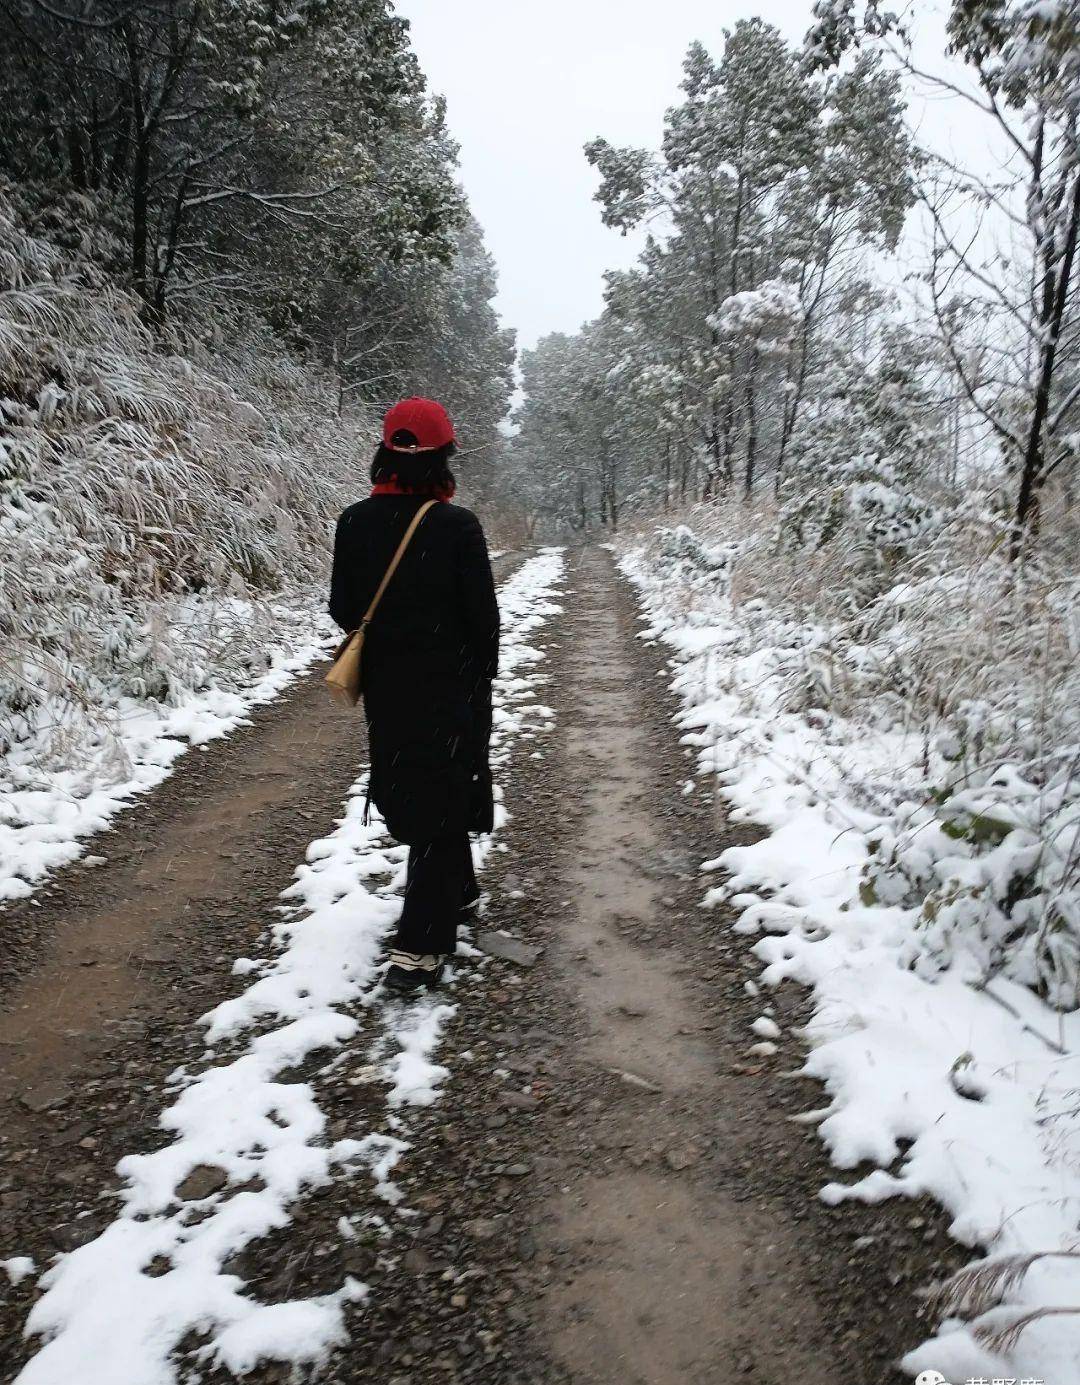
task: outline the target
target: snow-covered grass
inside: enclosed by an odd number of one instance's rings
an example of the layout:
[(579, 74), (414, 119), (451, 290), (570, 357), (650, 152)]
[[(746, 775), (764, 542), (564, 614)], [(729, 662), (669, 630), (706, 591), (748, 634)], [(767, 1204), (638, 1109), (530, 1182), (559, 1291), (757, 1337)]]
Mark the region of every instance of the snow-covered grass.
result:
[(865, 572), (841, 544), (833, 557), (806, 550), (785, 561), (767, 516), (735, 508), (693, 511), (687, 524), (626, 549), (621, 565), (640, 593), (648, 636), (669, 648), (683, 740), (696, 756), (696, 782), (715, 783), (733, 820), (762, 826), (760, 842), (727, 849), (702, 867), (714, 877), (702, 904), (732, 903), (770, 987), (791, 979), (814, 989), (814, 1019), (796, 1036), (756, 1031), (789, 1055), (796, 1041), (806, 1043), (805, 1070), (825, 1083), (830, 1103), (813, 1118), (841, 1176), (820, 1193), (829, 1202), (930, 1195), (949, 1212), (952, 1234), (987, 1260), (974, 1285), (956, 1284), (937, 1299), (938, 1334), (905, 1357), (906, 1370), (939, 1370), (948, 1380), (1025, 1375), (1058, 1385), (1080, 1374), (1080, 1262), (1055, 1253), (1080, 1249), (1080, 1016), (1077, 1012), (1077, 823), (1076, 581), (1067, 573), (1010, 573), (1001, 557), (979, 549), (977, 524), (934, 554), (877, 569), (852, 601)]
[(329, 378), (287, 356), (266, 327), (223, 308), (213, 324), (188, 323), (154, 339), (139, 321), (139, 303), (85, 257), (64, 253), (25, 232), (0, 184), (0, 796), (0, 898), (25, 892), (44, 870), (69, 858), (71, 845), (137, 787), (158, 778), (191, 721), (205, 729), (260, 699), (317, 652), (325, 627), (305, 589), (324, 582), (333, 519), (363, 471), (362, 418), (332, 420), (337, 402)]
[[(195, 625), (207, 666), (207, 687), (176, 694), (172, 702), (118, 695), (109, 707), (84, 720), (72, 706), (57, 712), (76, 724), (67, 742), (72, 760), (66, 763), (53, 752), (43, 763), (40, 741), (31, 737), (12, 746), (0, 763), (0, 900), (26, 897), (53, 871), (84, 855), (89, 840), (137, 797), (162, 781), (185, 751), (226, 735), (247, 719), (252, 708), (270, 701), (337, 642), (339, 634), (320, 604), (321, 593), (306, 600), (255, 603), (237, 598), (176, 603), (172, 637), (183, 640), (186, 630)], [(248, 639), (254, 629), (263, 632), (266, 668), (230, 668), (228, 650), (233, 634)]]
[[(378, 955), (399, 911), (407, 850), (390, 842), (377, 818), (364, 825), (365, 777), (351, 789), (344, 815), (333, 834), (310, 845), (270, 934), (270, 956), (236, 961), (235, 974), (254, 978), (245, 990), (204, 1016), (208, 1059), (200, 1071), (174, 1074), (174, 1099), (159, 1121), (175, 1138), (162, 1149), (121, 1159), (122, 1205), (119, 1215), (93, 1242), (57, 1259), (41, 1278), (44, 1293), (32, 1309), (26, 1329), (46, 1342), (17, 1379), (24, 1385), (175, 1385), (180, 1369), (172, 1353), (191, 1331), (202, 1338), (199, 1357), (239, 1375), (268, 1359), (298, 1366), (321, 1363), (346, 1337), (345, 1305), (363, 1301), (368, 1289), (350, 1276), (330, 1295), (264, 1305), (227, 1263), (239, 1250), (289, 1223), (292, 1205), (307, 1191), (335, 1178), (368, 1176), (392, 1219), (403, 1198), (391, 1175), (406, 1145), (396, 1112), (436, 1102), (451, 1074), (434, 1060), (441, 1030), (454, 1012), (454, 991), (468, 976), (468, 959), (447, 995), (406, 1004), (387, 999), (379, 986)], [(543, 654), (534, 642), (538, 629), (559, 607), (551, 600), (563, 567), (558, 550), (547, 550), (523, 564), (499, 593), (504, 625), (502, 672), (495, 689), (494, 764), (504, 766), (514, 736), (533, 736), (550, 724), (550, 714), (537, 700)], [(359, 1130), (347, 1138), (329, 1140), (316, 1082), (288, 1080), (287, 1071), (323, 1050), (335, 1054), (332, 1065), (356, 1062), (356, 1080), (380, 1080), (386, 1087), (385, 1128)], [(199, 1167), (220, 1171), (226, 1185), (196, 1201), (180, 1201), (177, 1187)], [(14, 1254), (2, 1263), (11, 1277), (33, 1272), (25, 1258)]]

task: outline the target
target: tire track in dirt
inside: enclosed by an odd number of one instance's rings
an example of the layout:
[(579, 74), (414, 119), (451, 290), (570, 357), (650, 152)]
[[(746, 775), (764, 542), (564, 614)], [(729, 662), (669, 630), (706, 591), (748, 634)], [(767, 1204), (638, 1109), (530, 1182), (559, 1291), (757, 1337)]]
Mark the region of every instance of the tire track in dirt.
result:
[[(616, 614), (610, 559), (594, 549), (583, 556), (577, 579), (566, 679), (573, 698), (562, 741), (584, 798), (576, 848), (562, 875), (573, 910), (553, 945), (553, 963), (587, 1019), (588, 1033), (578, 1056), (617, 1079), (626, 1094), (606, 1104), (602, 1146), (621, 1155), (619, 1164), (581, 1172), (571, 1187), (546, 1203), (541, 1242), (565, 1249), (577, 1261), (573, 1279), (554, 1283), (543, 1301), (554, 1349), (574, 1381), (649, 1385), (719, 1385), (753, 1368), (770, 1380), (795, 1379), (813, 1385), (836, 1380), (828, 1352), (814, 1337), (812, 1325), (822, 1314), (806, 1288), (801, 1247), (789, 1221), (771, 1217), (726, 1195), (718, 1165), (745, 1136), (737, 1116), (743, 1085), (724, 1071), (706, 1018), (686, 977), (686, 958), (672, 883), (693, 881), (698, 864), (672, 821), (658, 813), (644, 702), (649, 692), (628, 652), (634, 634)], [(713, 954), (701, 948), (698, 974), (710, 970)]]
[(337, 813), (362, 759), (363, 735), (358, 719), (328, 711), (320, 674), (313, 674), (225, 741), (187, 752), (173, 776), (122, 815), (116, 827), (94, 838), (89, 851), (106, 855), (105, 866), (68, 866), (40, 898), (4, 910), (4, 932), (16, 936), (32, 931), (37, 941), (30, 967), (7, 985), (0, 1021), (0, 1101), (13, 1098), (18, 1119), (39, 1114), (72, 1079), (85, 1059), (97, 1057), (115, 1027), (202, 990), (209, 1000), (218, 979), (218, 953), (206, 956), (208, 943), (228, 948), (223, 975), (234, 957), (265, 925), (265, 908), (287, 884), (306, 843)]

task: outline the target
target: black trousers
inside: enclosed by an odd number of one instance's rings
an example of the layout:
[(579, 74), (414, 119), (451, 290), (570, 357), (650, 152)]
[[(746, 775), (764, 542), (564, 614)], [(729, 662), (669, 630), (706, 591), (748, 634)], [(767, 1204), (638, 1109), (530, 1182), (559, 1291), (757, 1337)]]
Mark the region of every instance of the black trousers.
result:
[(458, 925), (464, 908), (479, 897), (468, 834), (462, 833), (410, 847), (403, 907), (394, 944), (394, 948), (418, 954), (449, 954), (455, 951)]

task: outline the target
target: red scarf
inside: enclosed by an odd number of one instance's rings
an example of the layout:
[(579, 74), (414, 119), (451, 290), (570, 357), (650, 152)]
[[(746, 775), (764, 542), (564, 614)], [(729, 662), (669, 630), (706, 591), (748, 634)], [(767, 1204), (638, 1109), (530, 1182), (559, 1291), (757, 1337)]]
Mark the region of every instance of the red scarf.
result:
[(449, 502), (455, 494), (455, 484), (452, 480), (447, 486), (406, 487), (395, 479), (374, 483), (370, 495), (398, 495), (417, 496)]

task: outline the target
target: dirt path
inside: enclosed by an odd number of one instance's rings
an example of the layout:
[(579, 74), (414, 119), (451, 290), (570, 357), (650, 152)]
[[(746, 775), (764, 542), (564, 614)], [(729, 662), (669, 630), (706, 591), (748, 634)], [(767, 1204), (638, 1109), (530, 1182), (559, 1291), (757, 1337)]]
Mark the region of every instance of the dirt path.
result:
[[(827, 1209), (814, 1195), (830, 1176), (813, 1133), (786, 1118), (821, 1101), (817, 1086), (790, 1076), (800, 1057), (792, 1042), (773, 1059), (748, 1054), (763, 1003), (743, 991), (757, 967), (715, 914), (701, 912), (697, 865), (732, 839), (707, 792), (682, 795), (685, 765), (672, 724), (659, 651), (641, 646), (632, 601), (606, 552), (588, 549), (570, 561), (564, 615), (544, 634), (556, 731), (517, 744), (506, 777), (511, 820), (484, 878), (493, 898), (485, 925), (513, 932), (541, 949), (534, 966), (499, 961), (463, 975), (439, 1060), (450, 1069), (450, 1099), (395, 1116), (394, 1131), (410, 1144), (398, 1177), (407, 1209), (385, 1241), (342, 1241), (341, 1218), (387, 1212), (367, 1189), (345, 1179), (298, 1204), (290, 1227), (251, 1247), (236, 1267), (262, 1300), (334, 1290), (346, 1271), (370, 1284), (369, 1302), (351, 1310), (352, 1345), (316, 1378), (328, 1385), (477, 1381), (487, 1385), (715, 1385), (736, 1380), (755, 1385), (885, 1385), (898, 1353), (919, 1334), (913, 1290), (954, 1263), (940, 1223), (928, 1208)], [(230, 963), (255, 945), (308, 842), (329, 832), (361, 757), (356, 722), (329, 708), (314, 677), (224, 743), (185, 757), (175, 776), (100, 841), (107, 866), (66, 872), (43, 904), (8, 910), (4, 931), (31, 938), (0, 1022), (0, 1215), (38, 1264), (91, 1238), (109, 1217), (116, 1158), (161, 1143), (156, 1121), (168, 1072), (203, 1048), (196, 1017), (238, 988)], [(295, 1076), (315, 1084), (333, 1135), (384, 1120), (383, 1095), (357, 1079), (349, 1055)], [(20, 1330), (36, 1290), (29, 1279), (0, 1298), (0, 1355), (11, 1381), (28, 1352)], [(775, 999), (784, 1030), (798, 1022), (802, 997), (793, 991)], [(289, 1379), (271, 1365), (245, 1378), (262, 1385)]]
[[(426, 1217), (412, 1232), (412, 1251), (386, 1273), (363, 1323), (375, 1357), (352, 1365), (341, 1379), (404, 1385), (463, 1379), (510, 1385), (794, 1385), (882, 1385), (903, 1379), (893, 1363), (920, 1334), (918, 1289), (960, 1262), (932, 1205), (828, 1208), (816, 1197), (834, 1176), (812, 1130), (788, 1117), (823, 1103), (819, 1086), (792, 1074), (802, 1061), (796, 1044), (768, 1059), (749, 1053), (765, 1001), (743, 989), (760, 969), (722, 915), (698, 908), (705, 887), (696, 867), (745, 832), (725, 823), (708, 789), (685, 797), (686, 764), (674, 733), (662, 653), (641, 645), (635, 604), (605, 551), (587, 550), (571, 559), (564, 614), (550, 635), (547, 700), (557, 709), (557, 731), (540, 759), (527, 746), (512, 764), (507, 852), (491, 868), (489, 924), (520, 935), (543, 950), (535, 968), (490, 970), (470, 994), (440, 1053), (455, 1077), (452, 1113), (439, 1107), (411, 1122), (409, 1136), (422, 1150), (403, 1183)], [(776, 1018), (787, 1031), (805, 1017), (805, 996), (793, 988), (775, 997)]]
[(697, 864), (676, 822), (659, 814), (644, 701), (651, 688), (641, 680), (625, 619), (617, 619), (607, 556), (591, 552), (581, 563), (567, 671), (574, 702), (564, 731), (566, 754), (584, 794), (577, 845), (562, 874), (576, 908), (554, 938), (554, 961), (589, 1026), (579, 1056), (622, 1081), (627, 1095), (607, 1105), (601, 1148), (618, 1153), (621, 1166), (589, 1169), (545, 1206), (545, 1243), (566, 1247), (578, 1263), (573, 1279), (555, 1284), (546, 1296), (545, 1314), (557, 1353), (575, 1381), (718, 1385), (752, 1368), (770, 1380), (797, 1379), (807, 1385), (836, 1380), (828, 1352), (820, 1349), (812, 1326), (823, 1315), (806, 1286), (804, 1255), (790, 1218), (765, 1214), (748, 1201), (734, 1201), (724, 1186), (723, 1164), (754, 1155), (755, 1131), (741, 1118), (745, 1081), (725, 1070), (693, 980), (715, 970), (715, 953), (687, 938), (673, 887), (694, 879)]
[(8, 984), (0, 1017), (0, 1095), (17, 1127), (59, 1105), (120, 1033), (135, 1034), (180, 1005), (192, 1019), (226, 988), (230, 962), (258, 935), (308, 841), (330, 826), (362, 759), (362, 731), (355, 717), (334, 713), (315, 674), (281, 700), (254, 713), (253, 722), (222, 743), (187, 753), (170, 779), (120, 818), (116, 828), (93, 841), (90, 854), (104, 853), (106, 865), (70, 868), (36, 899), (0, 913), (6, 936), (22, 940), (22, 954), (7, 955)]

